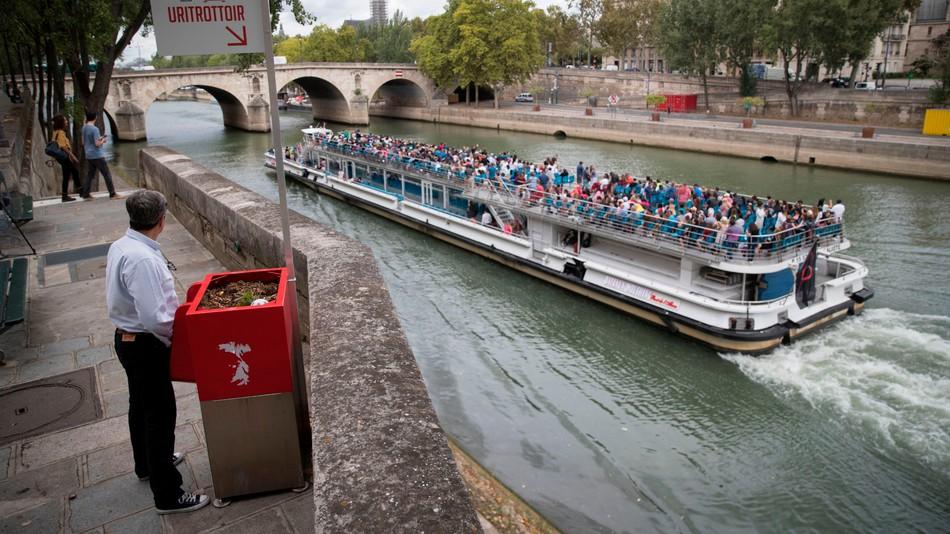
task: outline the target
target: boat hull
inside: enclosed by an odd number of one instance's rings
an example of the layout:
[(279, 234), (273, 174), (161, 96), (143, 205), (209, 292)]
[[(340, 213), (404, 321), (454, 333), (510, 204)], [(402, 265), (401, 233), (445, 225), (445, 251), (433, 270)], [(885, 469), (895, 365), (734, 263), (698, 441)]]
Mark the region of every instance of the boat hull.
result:
[(864, 304), (849, 300), (791, 325), (775, 325), (761, 330), (730, 330), (717, 328), (621, 294), (604, 287), (588, 283), (575, 276), (552, 269), (533, 261), (507, 253), (492, 246), (449, 232), (442, 228), (377, 205), (369, 201), (316, 180), (311, 180), (289, 169), (288, 175), (299, 183), (326, 195), (380, 216), (491, 260), (646, 321), (658, 327), (701, 343), (721, 352), (736, 352), (750, 354), (761, 354), (813, 332), (849, 315), (859, 313)]

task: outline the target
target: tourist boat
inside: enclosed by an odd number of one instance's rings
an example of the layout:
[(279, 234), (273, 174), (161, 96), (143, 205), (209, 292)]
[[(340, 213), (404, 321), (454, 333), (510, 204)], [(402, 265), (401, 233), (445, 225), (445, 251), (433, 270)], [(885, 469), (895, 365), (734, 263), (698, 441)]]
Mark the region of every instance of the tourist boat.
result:
[[(383, 158), (333, 142), (329, 129), (312, 127), (304, 130), (304, 150), (285, 158), (286, 174), (311, 188), (642, 319), (725, 352), (763, 353), (849, 315), (860, 313), (873, 291), (863, 283), (869, 271), (860, 260), (840, 253), (850, 247), (842, 223), (820, 227), (808, 234), (773, 235), (767, 252), (745, 243), (729, 246), (689, 239), (691, 228), (685, 234), (665, 228), (663, 219), (617, 217), (599, 205), (535, 193), (489, 180), (465, 180), (451, 174), (446, 167), (434, 162), (389, 156)], [(496, 224), (483, 225), (473, 214), (487, 209)], [(275, 168), (275, 157), (272, 149), (265, 154), (265, 166)]]

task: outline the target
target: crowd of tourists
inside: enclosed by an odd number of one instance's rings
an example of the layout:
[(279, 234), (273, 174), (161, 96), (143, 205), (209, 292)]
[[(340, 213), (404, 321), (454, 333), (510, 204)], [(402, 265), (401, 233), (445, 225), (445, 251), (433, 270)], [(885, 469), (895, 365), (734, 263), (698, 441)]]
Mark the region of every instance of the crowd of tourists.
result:
[[(841, 200), (821, 199), (813, 206), (766, 197), (747, 196), (711, 187), (601, 171), (580, 161), (573, 169), (562, 165), (555, 156), (538, 163), (525, 161), (511, 152), (492, 153), (478, 146), (456, 148), (375, 134), (343, 132), (318, 140), (323, 147), (367, 158), (410, 166), (419, 172), (436, 174), (462, 181), (469, 186), (493, 189), (503, 194), (516, 195), (523, 204), (589, 224), (608, 227), (621, 231), (636, 232), (709, 250), (725, 249), (750, 258), (779, 249), (809, 244), (817, 237), (840, 235), (845, 208)], [(284, 154), (292, 159), (302, 159), (305, 146), (297, 145)]]

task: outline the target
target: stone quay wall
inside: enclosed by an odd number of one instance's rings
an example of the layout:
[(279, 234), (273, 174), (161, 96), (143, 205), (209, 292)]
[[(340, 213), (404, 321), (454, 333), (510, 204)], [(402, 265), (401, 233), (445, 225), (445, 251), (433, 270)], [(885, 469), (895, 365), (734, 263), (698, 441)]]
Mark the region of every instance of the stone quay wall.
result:
[(735, 126), (712, 125), (698, 121), (694, 124), (657, 122), (550, 114), (539, 112), (517, 112), (470, 108), (466, 106), (441, 106), (433, 109), (414, 108), (386, 109), (383, 115), (396, 118), (553, 135), (560, 133), (571, 137), (633, 144), (776, 161), (943, 180), (950, 180), (950, 148), (946, 144), (915, 142), (913, 138), (903, 141), (815, 135), (793, 129), (782, 130), (761, 128), (741, 129), (737, 118)]
[(47, 162), (53, 160), (44, 153), (45, 143), (37, 115), (37, 109), (25, 85), (22, 89), (24, 104), (8, 104), (5, 95), (1, 96), (5, 101), (4, 106), (0, 108), (0, 169), (6, 178), (6, 186), (8, 190), (39, 198), (59, 195), (61, 174), (58, 163), (48, 167)]
[[(300, 300), (301, 329), (309, 334), (309, 404), (312, 433), (316, 532), (329, 533), (370, 532), (481, 532), (479, 521), (440, 426), (418, 368), (370, 248), (291, 211), (291, 226)], [(144, 187), (164, 192), (174, 216), (227, 267), (241, 269), (282, 265), (280, 212), (277, 204), (200, 165), (185, 156), (162, 146), (140, 150), (139, 163)]]

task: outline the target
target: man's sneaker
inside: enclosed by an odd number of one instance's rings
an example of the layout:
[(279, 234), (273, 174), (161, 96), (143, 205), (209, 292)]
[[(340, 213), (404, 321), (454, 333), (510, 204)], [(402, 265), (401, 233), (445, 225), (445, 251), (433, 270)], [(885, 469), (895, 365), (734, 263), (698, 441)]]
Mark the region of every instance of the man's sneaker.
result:
[[(179, 452), (175, 452), (172, 457), (173, 463), (174, 467), (178, 465), (185, 459), (183, 453)], [(138, 481), (148, 481), (150, 477), (147, 474), (146, 476), (138, 477)]]
[(157, 507), (157, 513), (160, 515), (189, 512), (197, 510), (207, 505), (211, 501), (207, 495), (202, 495), (186, 492), (184, 492), (178, 499), (176, 503), (161, 508)]
[(113, 193), (108, 197), (112, 200), (120, 200), (125, 198), (124, 196), (117, 193)]
[(67, 195), (68, 196), (63, 196), (61, 200), (63, 202), (69, 202), (76, 201), (76, 198), (72, 197)]

